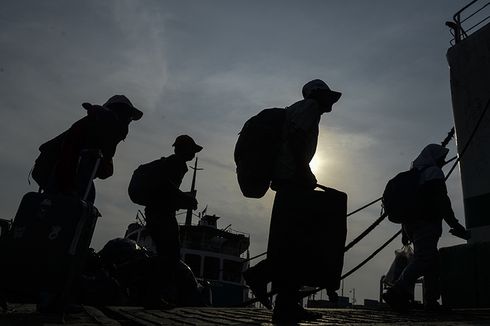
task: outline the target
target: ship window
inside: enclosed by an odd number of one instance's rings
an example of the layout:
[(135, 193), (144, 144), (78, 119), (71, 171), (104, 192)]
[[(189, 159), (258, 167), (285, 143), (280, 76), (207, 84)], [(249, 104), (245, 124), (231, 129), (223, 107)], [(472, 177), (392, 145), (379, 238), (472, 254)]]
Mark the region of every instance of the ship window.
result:
[(227, 260), (223, 260), (223, 280), (226, 281), (237, 282), (238, 284), (241, 280), (241, 263), (236, 261)]
[(219, 259), (215, 257), (205, 257), (204, 262), (204, 266), (203, 277), (205, 278), (219, 280), (220, 263)]
[(199, 255), (193, 254), (186, 254), (184, 259), (185, 263), (189, 266), (196, 277), (201, 277), (201, 258)]

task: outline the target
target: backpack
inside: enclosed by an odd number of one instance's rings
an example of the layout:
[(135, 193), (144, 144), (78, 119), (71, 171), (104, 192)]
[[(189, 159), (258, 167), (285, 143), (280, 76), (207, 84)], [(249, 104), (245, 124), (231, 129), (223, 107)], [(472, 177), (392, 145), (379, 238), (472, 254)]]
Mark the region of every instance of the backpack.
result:
[(56, 167), (60, 158), (61, 153), (67, 132), (64, 132), (56, 137), (41, 145), (39, 148), (40, 153), (38, 157), (36, 158), (34, 166), (31, 172), (32, 177), (40, 187), (40, 188), (45, 190), (50, 183), (53, 182)]
[(421, 171), (415, 169), (411, 169), (400, 173), (388, 181), (382, 196), (382, 203), (389, 220), (394, 223), (401, 224), (415, 218), (420, 215), (421, 207), (419, 191), (420, 186), (419, 182)]
[(139, 205), (147, 206), (154, 202), (154, 199), (160, 187), (160, 183), (159, 178), (156, 177), (158, 174), (162, 164), (162, 159), (158, 159), (148, 163), (140, 165), (133, 173), (128, 188), (128, 193), (131, 201)]
[(241, 190), (244, 196), (250, 198), (260, 198), (264, 196), (270, 186), (274, 164), (276, 158), (282, 142), (282, 135), (286, 114), (284, 108), (271, 108), (263, 110), (246, 121), (239, 135), (234, 152), (234, 158), (236, 165), (237, 178)]

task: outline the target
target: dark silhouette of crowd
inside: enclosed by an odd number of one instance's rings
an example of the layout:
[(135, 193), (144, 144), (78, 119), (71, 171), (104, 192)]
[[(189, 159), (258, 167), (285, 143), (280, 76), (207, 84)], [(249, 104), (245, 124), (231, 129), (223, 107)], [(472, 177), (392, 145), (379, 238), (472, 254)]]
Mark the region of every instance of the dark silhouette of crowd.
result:
[[(107, 179), (114, 174), (114, 157), (118, 144), (127, 137), (130, 123), (142, 118), (143, 114), (125, 95), (113, 95), (104, 105), (82, 104), (87, 114), (61, 134), (42, 144), (31, 175), (39, 186), (39, 192), (25, 195), (9, 233), (2, 237), (0, 251), (11, 263), (12, 276), (20, 270), (18, 278), (25, 277), (30, 262), (21, 262), (13, 256), (30, 252), (31, 260), (38, 262), (48, 256), (59, 257), (48, 264), (51, 268), (65, 270), (63, 278), (56, 281), (46, 275), (29, 283), (30, 298), (36, 300), (40, 311), (63, 311), (73, 297), (74, 288), (84, 288), (83, 284), (91, 284), (88, 277), (77, 283), (83, 270), (88, 271), (83, 275), (106, 280), (102, 292), (116, 294), (124, 283), (126, 289), (137, 288), (138, 303), (150, 308), (170, 309), (178, 304), (164, 293), (168, 284), (181, 283), (183, 274), (191, 284), (197, 283), (191, 271), (181, 260), (181, 248), (176, 211), (180, 209), (197, 209), (198, 203), (194, 195), (179, 189), (188, 169), (187, 165), (203, 148), (188, 135), (178, 135), (173, 143), (174, 154), (140, 165), (134, 172), (128, 190), (131, 201), (144, 206), (145, 226), (151, 237), (157, 253), (151, 258), (149, 253), (128, 240), (111, 243), (99, 257), (88, 249), (99, 212), (94, 206), (95, 192), (94, 179)], [(313, 79), (302, 87), (302, 99), (285, 108), (267, 109), (250, 119), (243, 128), (235, 150), (239, 185), (246, 197), (261, 198), (269, 188), (275, 191), (266, 258), (243, 272), (244, 280), (261, 304), (273, 311), (272, 319), (276, 322), (305, 321), (318, 319), (322, 314), (303, 308), (301, 291), (302, 286), (313, 286), (326, 289), (331, 302), (335, 303), (338, 297), (346, 236), (347, 193), (320, 185), (310, 167), (317, 148), (321, 118), (332, 110), (343, 94), (333, 90), (321, 79)], [(431, 144), (424, 148), (412, 165), (417, 212), (402, 223), (404, 245), (413, 244), (414, 256), (382, 298), (396, 311), (409, 310), (410, 289), (422, 275), (425, 281), (424, 303), (427, 309), (438, 309), (439, 290), (438, 241), (442, 232), (442, 220), (446, 221), (456, 236), (467, 237), (467, 232), (454, 215), (448, 195), (442, 170), (448, 150), (441, 145)], [(58, 245), (45, 244), (44, 238), (54, 240), (64, 238)], [(5, 285), (2, 290), (6, 301), (12, 289)], [(48, 223), (44, 216), (71, 225)], [(62, 247), (70, 254), (50, 254)], [(101, 296), (86, 293), (86, 297), (103, 301)], [(77, 216), (70, 222), (64, 217), (67, 213)], [(146, 271), (138, 278), (134, 277), (141, 269)], [(193, 304), (206, 304), (197, 299)], [(116, 273), (112, 266), (120, 266)], [(276, 294), (274, 306), (271, 299)], [(123, 265), (122, 260), (132, 262)]]

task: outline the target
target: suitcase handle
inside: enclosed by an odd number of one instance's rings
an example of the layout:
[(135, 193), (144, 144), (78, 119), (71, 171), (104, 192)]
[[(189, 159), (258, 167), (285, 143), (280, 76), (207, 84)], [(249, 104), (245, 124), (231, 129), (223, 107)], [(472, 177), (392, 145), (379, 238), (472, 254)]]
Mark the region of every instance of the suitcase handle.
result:
[(318, 188), (322, 190), (327, 191), (334, 189), (332, 188), (331, 188), (324, 186), (320, 184), (316, 184), (316, 188)]
[(93, 185), (93, 182), (92, 182), (95, 178), (101, 161), (103, 157), (103, 155), (100, 149), (85, 149), (80, 152), (80, 158), (79, 165), (80, 163), (84, 157), (89, 157), (94, 154), (95, 160), (94, 166), (90, 175), (90, 177), (87, 181), (87, 183), (82, 200), (86, 201), (90, 193), (90, 191)]

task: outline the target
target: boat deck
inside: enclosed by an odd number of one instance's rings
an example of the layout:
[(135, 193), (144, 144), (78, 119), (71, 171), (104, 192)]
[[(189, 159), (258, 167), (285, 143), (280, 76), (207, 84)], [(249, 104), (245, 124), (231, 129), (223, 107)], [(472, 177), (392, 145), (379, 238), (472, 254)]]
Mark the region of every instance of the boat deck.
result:
[[(168, 325), (272, 325), (270, 311), (258, 308), (213, 308), (209, 307), (201, 308), (177, 308), (169, 310), (149, 310), (138, 307), (105, 307), (97, 308), (85, 306), (65, 315), (64, 320), (59, 317), (36, 313), (34, 305), (14, 305), (11, 311), (0, 314), (0, 325), (5, 326), (57, 325), (110, 326), (121, 326), (134, 325), (143, 326)], [(490, 325), (490, 309), (463, 309), (437, 313), (429, 313), (421, 311), (414, 311), (409, 314), (398, 314), (385, 309), (312, 309), (323, 314), (323, 318), (314, 322), (305, 322), (297, 325), (395, 325), (399, 326), (406, 325), (443, 325), (447, 326), (480, 325)]]

